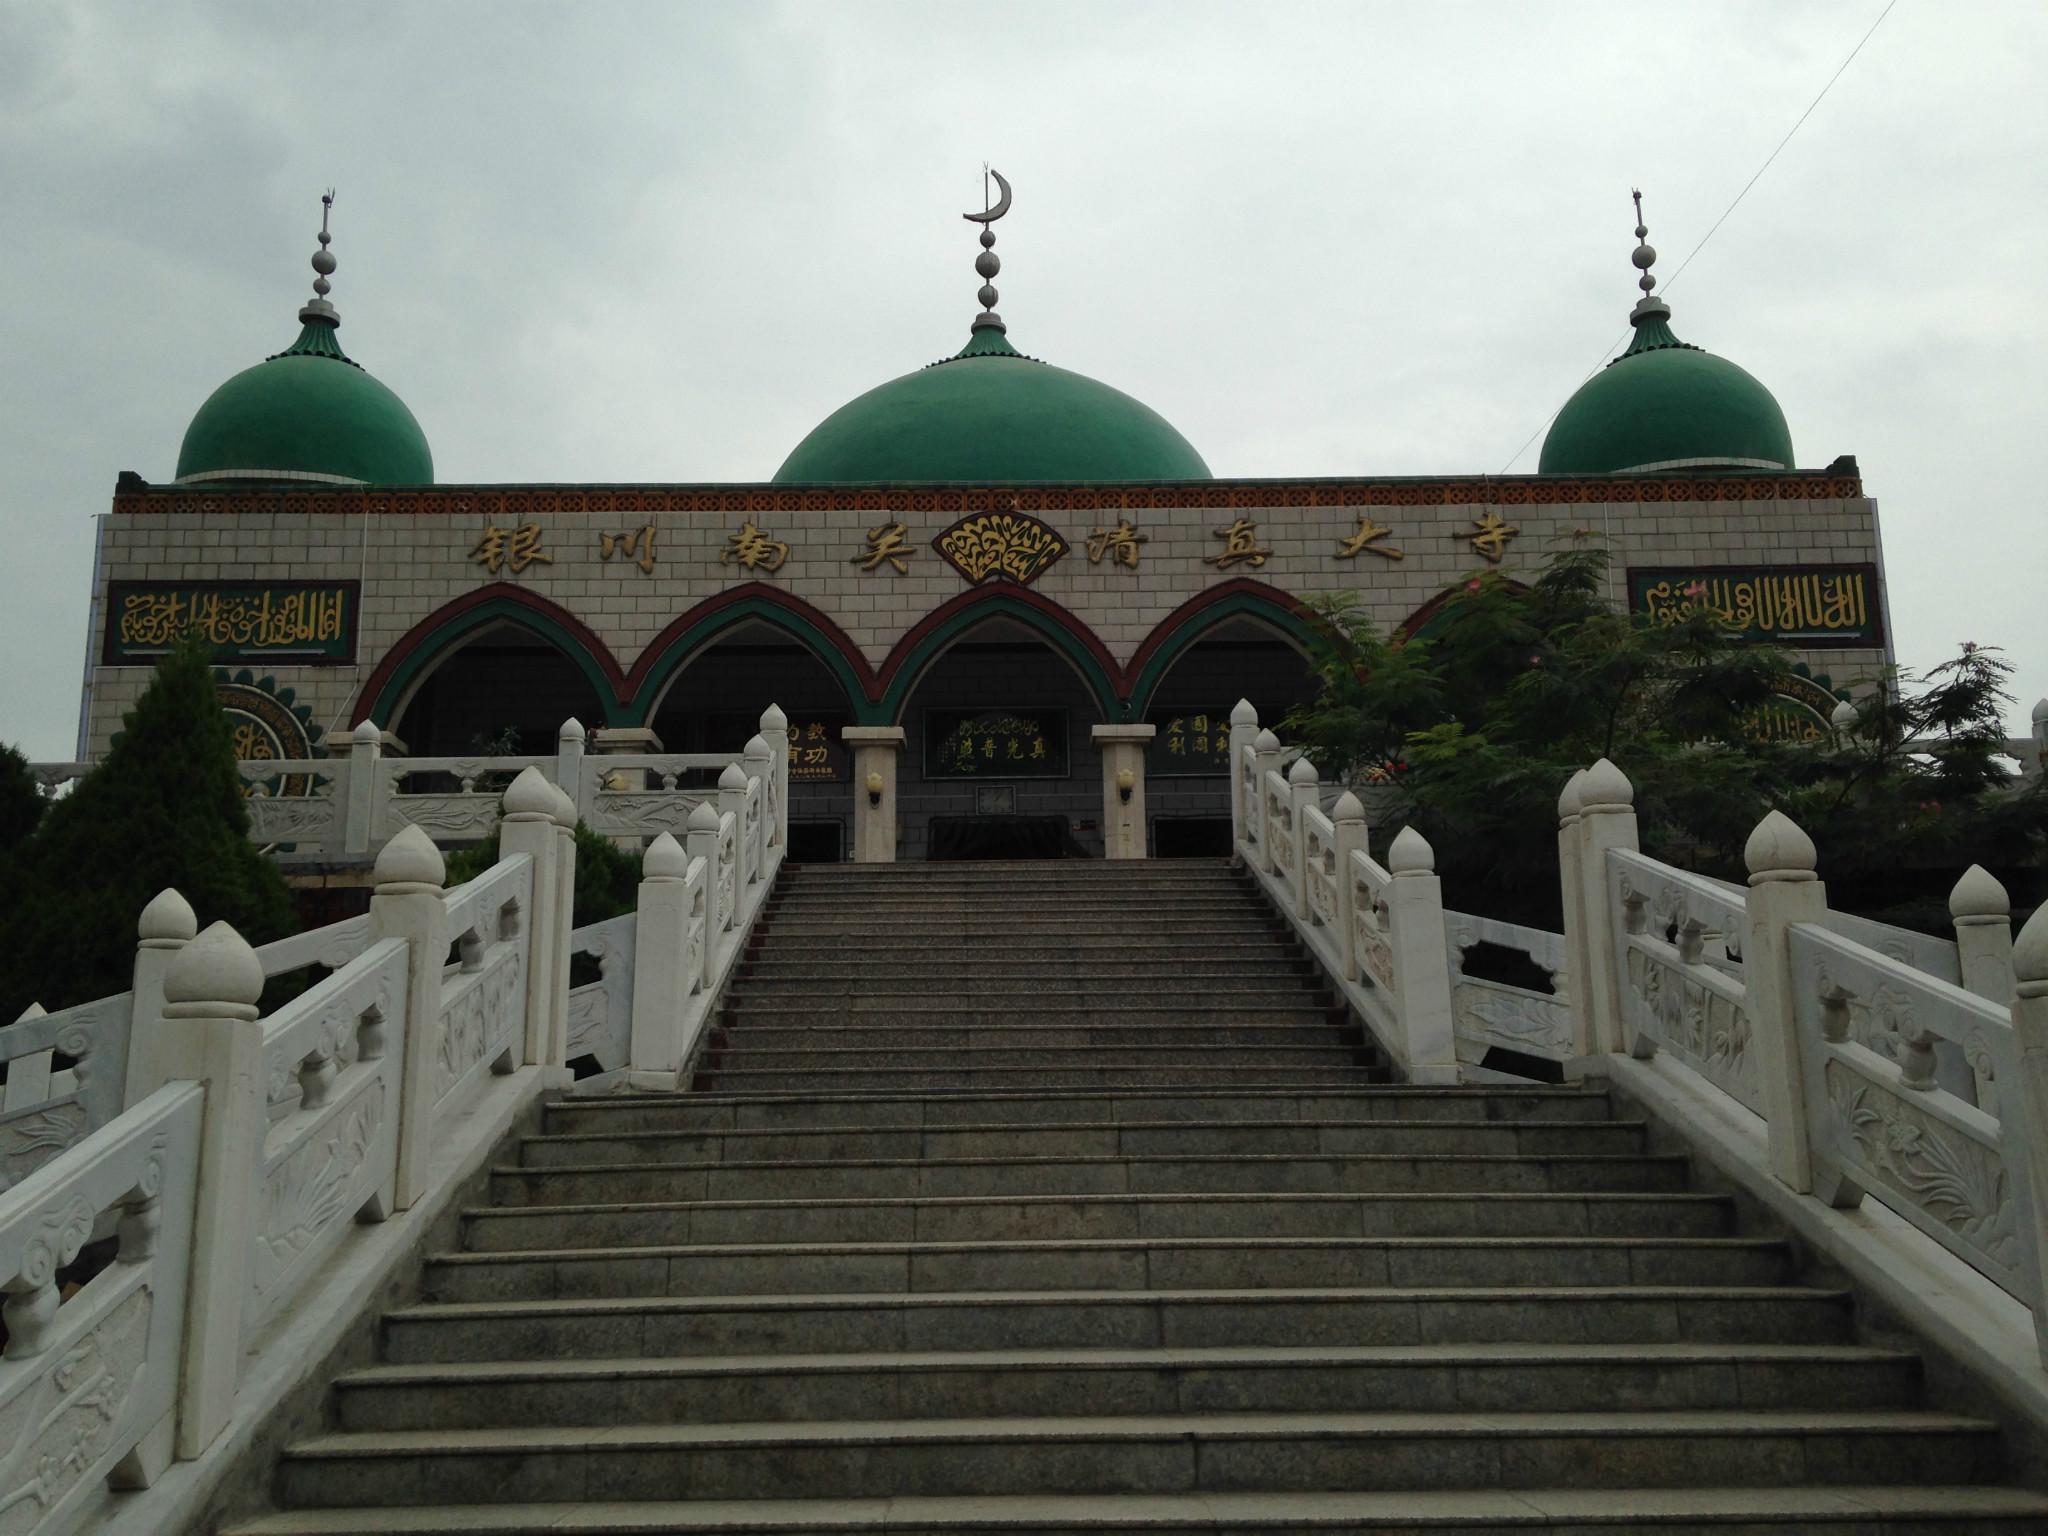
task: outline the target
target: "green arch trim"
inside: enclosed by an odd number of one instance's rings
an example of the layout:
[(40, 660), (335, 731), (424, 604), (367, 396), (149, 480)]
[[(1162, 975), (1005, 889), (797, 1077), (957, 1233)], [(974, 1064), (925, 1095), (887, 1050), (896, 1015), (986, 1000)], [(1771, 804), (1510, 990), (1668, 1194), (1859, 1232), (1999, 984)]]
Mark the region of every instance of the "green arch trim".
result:
[(1130, 719), (1141, 720), (1155, 689), (1183, 652), (1210, 630), (1233, 618), (1247, 616), (1269, 623), (1306, 649), (1313, 633), (1297, 600), (1279, 589), (1245, 578), (1210, 589), (1183, 605), (1158, 623), (1133, 655), (1128, 671), (1132, 679), (1128, 707)]
[(414, 683), (468, 636), (491, 623), (508, 620), (549, 641), (574, 664), (596, 692), (604, 719), (583, 724), (591, 728), (618, 723), (622, 710), (619, 685), (623, 680), (606, 646), (570, 613), (524, 590), (500, 583), (455, 600), (419, 622), (391, 649), (359, 693), (352, 725), (369, 719), (383, 729), (392, 728), (399, 707)]
[(1065, 609), (1027, 589), (1006, 586), (972, 589), (933, 611), (899, 641), (879, 675), (884, 688), (871, 716), (864, 715), (861, 724), (894, 725), (923, 672), (962, 634), (987, 618), (1001, 616), (1016, 620), (1045, 638), (1079, 673), (1107, 723), (1121, 723), (1130, 718), (1117, 688), (1121, 670), (1092, 630)]
[(621, 725), (642, 726), (651, 716), (666, 684), (697, 650), (712, 642), (723, 631), (751, 618), (766, 622), (789, 634), (829, 670), (843, 691), (858, 724), (872, 724), (874, 684), (870, 670), (852, 642), (829, 618), (779, 590), (751, 584), (698, 604), (671, 624), (644, 649), (622, 691), (631, 702), (622, 706)]

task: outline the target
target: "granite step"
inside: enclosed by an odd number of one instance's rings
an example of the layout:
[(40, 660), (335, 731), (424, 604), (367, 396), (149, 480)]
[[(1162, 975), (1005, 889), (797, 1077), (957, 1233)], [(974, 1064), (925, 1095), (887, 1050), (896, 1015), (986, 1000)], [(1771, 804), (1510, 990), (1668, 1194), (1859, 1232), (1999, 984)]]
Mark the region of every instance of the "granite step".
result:
[(700, 1067), (696, 1085), (710, 1091), (770, 1094), (853, 1091), (887, 1093), (910, 1089), (989, 1091), (1055, 1087), (1107, 1090), (1158, 1088), (1273, 1087), (1341, 1087), (1365, 1081), (1388, 1082), (1390, 1074), (1380, 1066), (1307, 1069), (1296, 1066), (1208, 1066), (1152, 1065), (1140, 1068), (1042, 1066), (931, 1071), (875, 1071), (804, 1068), (750, 1068), (745, 1071), (720, 1070), (713, 1061)]
[(440, 1429), (328, 1434), (291, 1446), (278, 1469), (278, 1494), (288, 1504), (472, 1504), (488, 1500), (775, 1499), (800, 1488), (807, 1497), (1321, 1490), (1390, 1491), (1458, 1486), (1481, 1489), (1893, 1483), (1954, 1484), (1990, 1478), (1998, 1471), (1997, 1426), (1985, 1420), (1925, 1411), (1741, 1410), (1603, 1413), (1500, 1413), (1194, 1414), (1086, 1418), (821, 1421), (798, 1424), (631, 1424), (599, 1428)]
[(1023, 1125), (999, 1122), (941, 1127), (841, 1126), (688, 1131), (662, 1130), (555, 1132), (526, 1137), (519, 1148), (522, 1167), (562, 1167), (585, 1163), (946, 1159), (995, 1157), (1240, 1156), (1407, 1153), (1488, 1155), (1625, 1154), (1645, 1150), (1647, 1128), (1642, 1121), (1371, 1121), (1245, 1121), (1217, 1125), (1136, 1121)]
[[(735, 999), (707, 1042), (707, 1049), (723, 1052), (739, 1049), (757, 1052), (858, 1052), (868, 1064), (888, 1065), (875, 1057), (908, 1053), (919, 1058), (951, 1051), (1018, 1051), (1065, 1054), (1084, 1062), (1088, 1052), (1105, 1049), (1144, 1051), (1157, 1048), (1261, 1048), (1362, 1050), (1368, 1044), (1361, 1028), (1332, 1022), (1323, 1010), (1275, 1011), (1252, 1021), (1217, 1022), (1198, 1009), (1146, 1023), (1020, 1023), (1016, 1013), (983, 1013), (948, 1019), (928, 1012), (893, 1015), (835, 1005), (835, 999), (813, 1009), (777, 1009), (762, 1018), (748, 998)], [(731, 1066), (730, 1054), (718, 1059)]]
[(1791, 1275), (1789, 1251), (1778, 1238), (1554, 1237), (1550, 1238), (1252, 1238), (1248, 1237), (710, 1244), (452, 1252), (429, 1259), (423, 1294), (447, 1302), (677, 1296), (995, 1291), (1300, 1289), (1322, 1287), (1460, 1288), (1778, 1285)]
[(1726, 1237), (1736, 1232), (1733, 1202), (1726, 1196), (1686, 1192), (1647, 1194), (1247, 1194), (1055, 1196), (611, 1203), (471, 1208), (462, 1213), (462, 1249), (469, 1252), (756, 1241), (784, 1243), (1170, 1237)]
[(1118, 1349), (1470, 1344), (1845, 1344), (1855, 1341), (1850, 1296), (1807, 1286), (1692, 1286), (1321, 1288), (1301, 1289), (1055, 1291), (589, 1298), (468, 1303), (418, 1303), (393, 1309), (382, 1318), (383, 1359), (389, 1364), (997, 1349)]
[(1267, 1413), (1656, 1412), (1714, 1409), (1825, 1409), (1851, 1402), (1863, 1411), (1912, 1408), (1920, 1387), (1920, 1360), (1911, 1352), (1842, 1345), (1445, 1345), (1124, 1350), (915, 1351), (817, 1356), (728, 1356), (711, 1360), (638, 1359), (376, 1366), (337, 1379), (337, 1427), (342, 1432), (631, 1424)]
[(1678, 1191), (1687, 1187), (1684, 1157), (1552, 1153), (1541, 1155), (1323, 1153), (1310, 1155), (899, 1159), (585, 1164), (567, 1168), (494, 1168), (490, 1184), (493, 1202), (507, 1205), (636, 1200), (771, 1199), (830, 1195), (866, 1197), (1151, 1193), (1476, 1191)]

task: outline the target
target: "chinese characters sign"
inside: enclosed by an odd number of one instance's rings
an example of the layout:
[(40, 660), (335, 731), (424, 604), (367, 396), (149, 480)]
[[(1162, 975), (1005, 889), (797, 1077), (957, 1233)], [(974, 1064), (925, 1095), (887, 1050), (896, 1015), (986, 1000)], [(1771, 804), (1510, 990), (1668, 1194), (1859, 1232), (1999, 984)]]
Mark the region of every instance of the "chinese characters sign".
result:
[(924, 774), (928, 779), (993, 778), (1062, 778), (1068, 775), (1067, 717), (1065, 709), (928, 710), (924, 722)]
[(350, 581), (316, 584), (245, 582), (110, 582), (103, 660), (107, 665), (152, 664), (188, 633), (202, 633), (216, 648), (216, 661), (252, 660), (294, 663), (345, 663), (354, 660), (359, 584)]
[(1659, 624), (1677, 624), (1704, 610), (1747, 641), (1873, 648), (1883, 644), (1874, 565), (1846, 566), (1706, 567), (1691, 569), (1631, 570), (1629, 574), (1630, 607)]
[(793, 719), (789, 726), (789, 775), (793, 782), (843, 781), (850, 777), (848, 753), (840, 741), (840, 729), (844, 722), (843, 717), (823, 718)]
[(1196, 711), (1192, 710), (1154, 709), (1147, 712), (1146, 721), (1156, 726), (1156, 734), (1147, 749), (1147, 777), (1219, 776), (1229, 773), (1229, 719), (1227, 710)]

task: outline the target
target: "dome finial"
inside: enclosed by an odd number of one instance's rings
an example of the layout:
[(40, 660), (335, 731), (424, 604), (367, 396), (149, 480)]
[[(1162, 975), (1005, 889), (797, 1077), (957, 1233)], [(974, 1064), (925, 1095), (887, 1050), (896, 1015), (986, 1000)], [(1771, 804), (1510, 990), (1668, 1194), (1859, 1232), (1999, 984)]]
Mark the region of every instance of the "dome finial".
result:
[(335, 190), (330, 188), (322, 196), (322, 226), (318, 235), (319, 249), (312, 255), (311, 264), (316, 273), (312, 286), (316, 297), (301, 309), (299, 317), (302, 323), (324, 321), (330, 325), (338, 326), (340, 316), (325, 296), (332, 290), (327, 277), (336, 270), (337, 260), (328, 249), (331, 242), (331, 235), (328, 228), (329, 216), (335, 197)]
[(1668, 320), (1671, 312), (1667, 302), (1651, 293), (1657, 283), (1650, 270), (1657, 257), (1655, 249), (1646, 242), (1647, 228), (1642, 215), (1642, 193), (1636, 188), (1632, 193), (1636, 214), (1635, 234), (1639, 243), (1632, 255), (1632, 262), (1641, 274), (1638, 283), (1643, 295), (1631, 312), (1631, 324), (1640, 327), (1647, 319)]
[[(1012, 198), (1010, 183), (986, 164), (984, 170), (984, 211), (965, 213), (962, 218), (983, 225), (979, 239), (983, 248), (974, 265), (984, 282), (977, 295), (984, 311), (975, 317), (971, 328), (975, 333), (988, 328), (1002, 333), (1006, 328), (1000, 316), (993, 310), (999, 296), (991, 280), (1000, 270), (1000, 261), (992, 249), (996, 238), (990, 226), (1008, 212)], [(991, 176), (1001, 193), (1000, 200), (990, 203), (988, 193), (988, 181)]]

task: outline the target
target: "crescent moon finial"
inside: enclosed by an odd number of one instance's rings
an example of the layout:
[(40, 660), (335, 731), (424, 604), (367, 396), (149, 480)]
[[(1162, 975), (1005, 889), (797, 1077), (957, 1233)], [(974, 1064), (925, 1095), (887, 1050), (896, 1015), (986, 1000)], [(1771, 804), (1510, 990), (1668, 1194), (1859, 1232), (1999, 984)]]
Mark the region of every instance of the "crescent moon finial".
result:
[(985, 176), (992, 177), (1000, 190), (1000, 196), (994, 205), (979, 213), (965, 213), (962, 218), (982, 225), (979, 242), (983, 248), (975, 263), (976, 269), (984, 281), (977, 296), (984, 310), (972, 322), (972, 331), (992, 329), (1000, 333), (1007, 329), (994, 308), (999, 295), (991, 280), (1000, 270), (1001, 262), (992, 249), (996, 238), (990, 226), (1008, 212), (1012, 201), (1011, 185), (1000, 173), (985, 165)]

